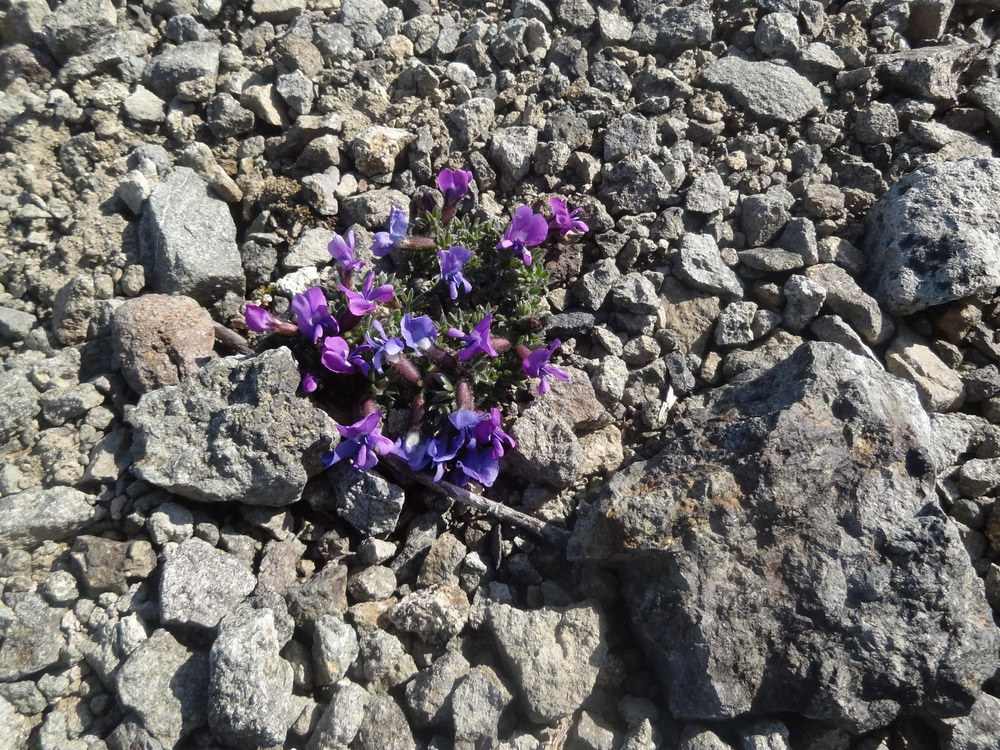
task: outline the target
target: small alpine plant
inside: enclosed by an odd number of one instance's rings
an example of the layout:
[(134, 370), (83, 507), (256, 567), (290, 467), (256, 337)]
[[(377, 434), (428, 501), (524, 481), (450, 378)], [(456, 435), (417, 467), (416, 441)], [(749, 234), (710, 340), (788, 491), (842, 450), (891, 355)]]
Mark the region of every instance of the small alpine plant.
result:
[(282, 321), (260, 306), (248, 304), (245, 310), (246, 327), (263, 335), (289, 337), (303, 367), (302, 392), (317, 400), (338, 417), (339, 443), (322, 458), (328, 467), (343, 462), (358, 470), (371, 470), (386, 456), (395, 455), (397, 464), (463, 486), (473, 482), (490, 488), (499, 476), (501, 459), (516, 442), (503, 428), (503, 407), (524, 394), (526, 384), (539, 396), (551, 391), (553, 380), (568, 381), (568, 373), (551, 362), (560, 344), (559, 339), (546, 346), (540, 336), (543, 299), (549, 289), (543, 249), (547, 241), (573, 242), (590, 229), (560, 196), (549, 200), (550, 220), (527, 205), (517, 206), (507, 227), (459, 210), (473, 203), (469, 192), (475, 176), (469, 171), (445, 169), (436, 178), (440, 201), (425, 191), (420, 210), (412, 217), (400, 205), (391, 209), (385, 230), (375, 232), (371, 250), (376, 259), (373, 269), (357, 257), (354, 232), (334, 236), (327, 248), (338, 272), (336, 284), (315, 286), (291, 298), (294, 321)]

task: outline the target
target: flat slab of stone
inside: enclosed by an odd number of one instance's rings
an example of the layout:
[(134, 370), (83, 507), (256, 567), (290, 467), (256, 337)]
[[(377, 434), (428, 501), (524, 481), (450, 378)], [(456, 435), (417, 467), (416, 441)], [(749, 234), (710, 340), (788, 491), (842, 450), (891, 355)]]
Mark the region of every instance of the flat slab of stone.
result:
[(213, 547), (201, 539), (191, 538), (182, 543), (164, 562), (160, 584), (160, 598), (161, 618), (163, 624), (214, 629), (222, 618), (251, 593), (256, 585), (256, 576), (234, 556)]
[(0, 498), (0, 550), (15, 548), (30, 550), (47, 540), (59, 541), (75, 536), (84, 530), (96, 517), (96, 498), (73, 488), (57, 486), (47, 489), (33, 489)]
[(289, 349), (281, 348), (250, 356), (237, 356), (214, 360), (176, 386), (163, 387), (142, 397), (129, 418), (134, 428), (134, 472), (140, 477), (175, 494), (205, 503), (235, 501), (250, 505), (285, 506), (299, 500), (307, 479), (323, 470), (320, 455), (329, 447), (328, 438), (336, 432), (333, 420), (297, 393), (300, 381), (299, 369)]
[(788, 123), (794, 123), (823, 106), (819, 91), (814, 85), (791, 68), (769, 62), (752, 62), (733, 57), (724, 57), (709, 65), (703, 72), (704, 81), (709, 87), (722, 92), (733, 102), (754, 117)]
[(966, 714), (996, 666), (998, 635), (984, 592), (955, 526), (938, 506), (930, 424), (913, 387), (836, 344), (808, 343), (762, 375), (750, 373), (700, 399), (690, 398), (685, 415), (671, 428), (665, 452), (614, 475), (596, 503), (583, 507), (568, 550), (572, 559), (616, 566), (634, 629), (676, 719), (703, 720), (788, 711), (827, 721), (856, 734), (887, 725), (899, 715), (942, 717)]
[(975, 158), (934, 164), (920, 168), (901, 179), (876, 203), (869, 216), (865, 247), (869, 261), (868, 288), (890, 313), (903, 315), (1000, 288), (1000, 200), (1000, 158)]

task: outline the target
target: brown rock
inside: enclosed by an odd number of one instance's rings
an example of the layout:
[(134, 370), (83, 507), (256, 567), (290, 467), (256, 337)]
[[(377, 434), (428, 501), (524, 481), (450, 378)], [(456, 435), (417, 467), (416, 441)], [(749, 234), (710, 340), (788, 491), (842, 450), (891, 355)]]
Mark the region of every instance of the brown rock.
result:
[(114, 357), (130, 387), (140, 395), (167, 385), (176, 385), (185, 376), (195, 371), (213, 356), (214, 326), (209, 313), (190, 297), (153, 294), (128, 300), (116, 310), (112, 323), (112, 338)]
[(96, 536), (80, 536), (75, 539), (71, 554), (71, 562), (86, 593), (92, 596), (107, 592), (123, 594), (128, 590), (130, 582), (147, 578), (157, 566), (156, 556), (150, 542), (139, 540), (130, 542), (118, 541)]

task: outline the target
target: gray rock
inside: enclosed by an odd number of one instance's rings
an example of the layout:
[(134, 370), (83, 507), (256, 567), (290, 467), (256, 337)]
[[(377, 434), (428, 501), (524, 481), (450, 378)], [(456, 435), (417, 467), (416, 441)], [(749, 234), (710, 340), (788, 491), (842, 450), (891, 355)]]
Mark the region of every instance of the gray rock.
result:
[(373, 473), (359, 471), (346, 466), (333, 468), (328, 474), (335, 506), (336, 513), (365, 536), (384, 536), (394, 531), (406, 497), (402, 489)]
[(885, 354), (886, 370), (913, 383), (923, 404), (928, 411), (937, 412), (954, 410), (960, 407), (965, 398), (965, 388), (961, 376), (950, 368), (936, 355), (928, 342), (904, 328), (893, 340)]
[(934, 164), (919, 168), (901, 179), (876, 204), (869, 215), (869, 227), (864, 246), (869, 263), (868, 285), (874, 295), (892, 314), (907, 314), (955, 300), (994, 290), (1000, 285), (1000, 205), (992, 198), (1000, 188), (1000, 159), (979, 158)]
[(52, 320), (52, 328), (56, 338), (60, 343), (69, 346), (86, 342), (91, 322), (95, 315), (97, 305), (93, 277), (88, 274), (77, 274), (64, 284), (57, 294), (53, 305)]
[(60, 541), (74, 537), (84, 531), (97, 517), (96, 498), (73, 488), (62, 486), (57, 486), (47, 489), (35, 488), (0, 498), (0, 549), (33, 549), (44, 541)]
[(344, 678), (359, 654), (358, 640), (355, 630), (338, 615), (324, 615), (315, 621), (313, 628), (312, 656), (315, 681), (318, 686), (332, 685)]
[(257, 579), (236, 557), (217, 549), (200, 539), (192, 538), (185, 541), (168, 556), (163, 565), (159, 591), (161, 619), (165, 625), (187, 626), (214, 630), (221, 619), (253, 591)]
[(53, 388), (42, 393), (39, 399), (43, 418), (49, 423), (57, 426), (82, 416), (92, 409), (102, 404), (105, 396), (90, 382), (77, 385)]
[(468, 146), (477, 141), (484, 141), (491, 131), (493, 126), (495, 114), (495, 106), (493, 100), (485, 97), (474, 97), (455, 107), (449, 116), (449, 120), (454, 126), (457, 132), (459, 142), (463, 145)]
[(455, 742), (459, 746), (492, 746), (497, 743), (497, 725), (501, 714), (514, 697), (493, 669), (485, 665), (480, 665), (472, 668), (467, 676), (461, 679), (456, 688), (452, 697), (452, 706)]
[(655, 314), (660, 308), (660, 299), (653, 283), (639, 272), (629, 272), (616, 281), (612, 287), (610, 293), (612, 301), (617, 308), (642, 315)]
[(790, 217), (784, 196), (769, 193), (749, 196), (742, 201), (741, 227), (746, 237), (747, 243), (754, 247), (766, 245), (771, 242), (787, 223)]
[(381, 565), (370, 566), (351, 576), (348, 582), (348, 593), (355, 602), (383, 600), (389, 598), (396, 589), (397, 581), (395, 573), (392, 569)]
[(363, 130), (351, 141), (350, 148), (358, 171), (365, 176), (379, 175), (393, 172), (397, 160), (406, 148), (414, 139), (414, 135), (407, 130), (380, 126), (372, 126)]
[(111, 0), (70, 0), (56, 6), (54, 12), (45, 17), (43, 23), (46, 44), (53, 56), (62, 61), (87, 51), (90, 46), (103, 36), (115, 30), (118, 15)]
[(144, 73), (143, 80), (146, 87), (165, 100), (169, 100), (175, 96), (184, 101), (197, 102), (206, 102), (215, 94), (216, 80), (218, 76), (221, 45), (217, 42), (202, 42), (187, 42), (152, 57)]
[(679, 739), (678, 750), (732, 750), (731, 746), (722, 740), (715, 732), (701, 725), (693, 724), (686, 726)]
[(531, 611), (519, 610), (504, 603), (492, 603), (487, 606), (486, 616), (502, 659), (516, 680), (515, 691), (528, 718), (536, 723), (549, 724), (576, 711), (592, 690), (607, 653), (604, 616), (596, 604), (585, 604), (568, 607), (547, 607)]
[(873, 102), (858, 113), (854, 128), (855, 137), (862, 143), (869, 144), (890, 143), (899, 133), (899, 120), (895, 108), (888, 104), (880, 102)]
[(975, 45), (960, 43), (948, 45), (936, 45), (873, 56), (874, 66), (880, 80), (889, 88), (939, 104), (953, 103), (957, 97), (959, 77), (968, 65), (975, 53)]
[(499, 172), (502, 189), (511, 190), (515, 184), (526, 176), (531, 168), (538, 141), (538, 132), (536, 128), (528, 126), (518, 126), (498, 129), (493, 132), (490, 144), (490, 159)]
[(342, 615), (347, 608), (346, 590), (347, 568), (334, 563), (329, 563), (305, 582), (288, 590), (285, 595), (289, 611), (299, 628), (311, 629), (318, 620), (326, 615)]
[(359, 633), (358, 657), (352, 669), (352, 675), (356, 675), (358, 680), (366, 685), (369, 691), (387, 690), (407, 682), (418, 672), (413, 659), (406, 651), (399, 638), (383, 630), (372, 628)]
[(135, 474), (173, 493), (202, 502), (237, 501), (252, 505), (282, 506), (299, 500), (307, 479), (323, 469), (319, 457), (325, 447), (324, 438), (334, 433), (334, 424), (329, 417), (296, 394), (300, 380), (297, 365), (288, 349), (282, 348), (251, 356), (237, 356), (214, 360), (176, 386), (161, 388), (142, 397), (130, 417), (134, 430)]
[(687, 233), (681, 239), (680, 251), (675, 262), (674, 272), (677, 277), (692, 289), (717, 295), (733, 300), (740, 300), (743, 295), (743, 284), (732, 269), (724, 263), (719, 248), (712, 236)]
[(406, 709), (411, 722), (418, 728), (433, 728), (443, 730), (448, 728), (449, 721), (454, 715), (451, 698), (459, 681), (469, 673), (470, 664), (459, 651), (446, 651), (443, 655), (436, 659), (430, 668), (422, 671), (406, 685)]
[(788, 728), (781, 722), (773, 719), (759, 722), (741, 731), (740, 746), (742, 750), (790, 750)]
[(276, 627), (274, 614), (269, 608), (257, 609), (242, 604), (220, 622), (218, 635), (210, 651), (210, 677), (208, 691), (208, 721), (214, 736), (226, 745), (249, 747), (283, 745), (289, 728), (296, 717), (292, 709), (292, 666), (278, 654), (283, 644)]
[(115, 361), (132, 390), (141, 395), (166, 385), (175, 385), (213, 357), (215, 338), (214, 325), (208, 312), (192, 298), (178, 295), (149, 294), (126, 301), (117, 308), (112, 318), (111, 339)]
[(1000, 699), (984, 692), (979, 697), (969, 714), (957, 719), (947, 720), (941, 747), (945, 750), (992, 750), (1000, 737)]
[(685, 208), (690, 211), (709, 214), (725, 209), (729, 202), (729, 190), (718, 173), (710, 170), (695, 178), (685, 194)]
[(713, 20), (709, 3), (704, 0), (697, 0), (682, 7), (675, 7), (657, 3), (649, 3), (645, 12), (635, 27), (631, 40), (631, 45), (640, 51), (673, 55), (708, 43), (711, 39), (713, 31)]
[(819, 91), (813, 84), (790, 68), (769, 62), (750, 62), (734, 57), (723, 57), (710, 64), (703, 72), (704, 81), (710, 88), (723, 92), (737, 106), (745, 109), (750, 116), (761, 119), (789, 123), (794, 123), (823, 106)]
[(613, 120), (607, 125), (604, 140), (604, 148), (603, 157), (605, 162), (614, 162), (631, 153), (650, 154), (657, 150), (657, 127), (655, 122), (635, 114), (627, 113)]
[(204, 181), (192, 169), (177, 166), (155, 189), (149, 199), (140, 224), (140, 242), (148, 281), (155, 290), (168, 294), (184, 294), (204, 303), (212, 302), (230, 291), (242, 296), (245, 291), (245, 279), (237, 246), (235, 225), (226, 203), (213, 195)]
[(194, 532), (194, 516), (186, 507), (174, 502), (165, 502), (158, 505), (149, 516), (145, 524), (145, 528), (153, 543), (161, 547), (169, 543), (182, 543), (192, 537)]
[(206, 107), (206, 119), (208, 127), (217, 138), (226, 138), (243, 134), (253, 129), (255, 121), (254, 113), (245, 108), (230, 93), (222, 92), (211, 99)]
[(252, 9), (255, 16), (264, 21), (275, 23), (286, 23), (306, 11), (306, 0), (253, 0)]
[(19, 370), (0, 371), (0, 400), (5, 408), (0, 411), (0, 444), (6, 443), (22, 434), (24, 430), (34, 423), (35, 417), (40, 413), (39, 395), (25, 373)]
[(85, 535), (74, 538), (70, 560), (72, 567), (88, 595), (95, 597), (106, 592), (125, 594), (131, 582), (147, 578), (157, 565), (156, 555), (150, 543), (144, 540), (134, 540), (130, 542), (118, 541), (101, 537)]
[(387, 222), (391, 209), (396, 206), (406, 208), (409, 204), (409, 198), (403, 193), (394, 189), (370, 190), (360, 194), (346, 197), (340, 201), (340, 212), (338, 219), (342, 226), (349, 226), (355, 224), (359, 224), (367, 228), (373, 229), (377, 227), (381, 229)]
[(351, 746), (354, 750), (416, 750), (417, 746), (402, 709), (388, 693), (378, 692), (372, 698), (365, 708), (364, 718), (354, 742)]
[(823, 315), (813, 320), (809, 327), (810, 332), (819, 340), (840, 345), (852, 353), (866, 358), (874, 362), (878, 361), (877, 357), (856, 331), (839, 316), (835, 315)]
[(166, 117), (166, 102), (150, 90), (140, 85), (136, 85), (133, 91), (123, 102), (123, 107), (126, 114), (138, 123), (151, 124), (163, 122)]
[(658, 209), (668, 200), (672, 193), (673, 187), (658, 165), (649, 156), (642, 154), (629, 154), (613, 166), (605, 177), (600, 189), (600, 197), (609, 204), (609, 208), (613, 214), (635, 214)]
[(28, 335), (36, 322), (35, 316), (27, 312), (6, 307), (0, 305), (0, 338), (10, 342), (23, 341)]
[(65, 610), (50, 606), (35, 592), (12, 595), (5, 603), (10, 607), (4, 607), (5, 630), (3, 643), (0, 647), (0, 681), (10, 682), (25, 679), (60, 663), (62, 656), (61, 652), (67, 647), (67, 639), (60, 629), (61, 620)]
[(752, 328), (754, 317), (758, 309), (756, 303), (748, 301), (730, 303), (722, 312), (715, 330), (715, 342), (719, 347), (743, 346), (752, 342), (755, 338)]
[(801, 255), (804, 265), (813, 265), (819, 262), (819, 249), (815, 226), (813, 222), (807, 218), (801, 217), (796, 217), (789, 220), (775, 242), (776, 246), (787, 251)]
[(795, 14), (786, 12), (776, 12), (763, 16), (757, 26), (754, 37), (754, 45), (767, 57), (787, 57), (798, 51), (802, 45), (802, 36), (799, 30), (798, 19)]
[(826, 299), (826, 290), (822, 285), (801, 275), (792, 275), (786, 282), (783, 288), (786, 304), (783, 313), (783, 324), (794, 333), (798, 333), (806, 327), (819, 313)]
[(769, 273), (782, 273), (800, 268), (804, 265), (802, 256), (796, 253), (774, 248), (756, 248), (738, 252), (740, 264), (748, 268)]
[(389, 9), (382, 0), (344, 0), (341, 5), (340, 22), (349, 27), (354, 28), (365, 25), (374, 25)]
[(879, 344), (888, 340), (895, 328), (890, 318), (882, 312), (875, 300), (867, 295), (844, 269), (834, 264), (819, 264), (806, 269), (805, 276), (823, 288), (826, 294), (826, 306), (849, 323), (868, 343)]
[(425, 642), (435, 644), (445, 644), (462, 630), (468, 620), (470, 607), (467, 595), (459, 586), (448, 584), (435, 584), (406, 595), (386, 612), (387, 619), (400, 631), (413, 634)]
[(209, 655), (202, 651), (191, 652), (164, 629), (158, 629), (131, 653), (116, 675), (116, 690), (123, 706), (134, 711), (145, 729), (166, 747), (171, 748), (205, 723), (209, 676)]
[(360, 728), (365, 715), (365, 709), (371, 698), (370, 694), (359, 686), (347, 680), (343, 680), (337, 684), (337, 688), (323, 712), (306, 746), (306, 750), (341, 750), (348, 747), (355, 738)]
[(598, 310), (603, 304), (608, 294), (621, 275), (613, 259), (605, 258), (595, 262), (590, 268), (572, 287), (572, 293), (583, 306), (594, 311)]
[(321, 266), (330, 262), (331, 258), (328, 248), (333, 235), (329, 230), (318, 228), (306, 229), (302, 234), (283, 259), (282, 264), (285, 269), (292, 270), (309, 266)]
[(0, 747), (4, 750), (17, 750), (28, 746), (28, 738), (34, 726), (30, 716), (23, 715), (23, 712), (19, 712), (13, 705), (4, 698), (0, 698), (0, 729), (2, 729), (2, 736), (0, 736)]
[(715, 719), (781, 710), (802, 713), (857, 733), (888, 725), (897, 715), (952, 716), (969, 711), (984, 677), (993, 672), (998, 638), (978, 581), (956, 531), (936, 503), (929, 423), (912, 387), (836, 345), (811, 342), (766, 373), (747, 376), (688, 405), (686, 415), (668, 433), (669, 449), (649, 461), (636, 463), (613, 478), (599, 501), (582, 509), (568, 550), (572, 559), (616, 565), (636, 635), (665, 691), (671, 714), (680, 719)]

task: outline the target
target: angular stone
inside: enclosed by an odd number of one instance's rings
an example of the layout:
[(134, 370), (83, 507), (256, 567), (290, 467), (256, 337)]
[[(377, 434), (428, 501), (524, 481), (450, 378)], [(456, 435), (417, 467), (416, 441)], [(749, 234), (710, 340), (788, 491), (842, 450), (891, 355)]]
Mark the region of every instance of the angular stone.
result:
[(112, 337), (113, 355), (131, 389), (140, 395), (166, 385), (174, 385), (212, 358), (215, 339), (214, 325), (208, 312), (192, 298), (178, 295), (150, 294), (127, 300), (115, 310), (112, 320)]
[(644, 6), (648, 9), (636, 25), (631, 38), (631, 45), (641, 52), (652, 52), (670, 56), (708, 43), (711, 39), (713, 31), (713, 17), (709, 3), (704, 0), (696, 0), (681, 7), (658, 3), (649, 3)]
[(934, 164), (919, 168), (901, 179), (879, 200), (869, 214), (865, 250), (869, 260), (868, 285), (873, 294), (891, 313), (902, 315), (996, 289), (1000, 284), (1000, 204), (994, 199), (1000, 188), (1000, 159), (977, 158)]
[(97, 516), (96, 498), (78, 490), (62, 486), (46, 489), (32, 489), (0, 498), (0, 549), (33, 549), (44, 541), (60, 541), (70, 538), (84, 531)]
[(385, 536), (394, 530), (403, 506), (405, 496), (402, 489), (375, 474), (359, 471), (345, 466), (330, 471), (328, 475), (332, 490), (336, 513), (365, 536)]
[(456, 745), (479, 746), (497, 743), (497, 726), (501, 714), (511, 701), (513, 697), (510, 691), (493, 669), (485, 665), (480, 665), (472, 668), (467, 676), (460, 681), (452, 697), (452, 707)]
[(949, 411), (959, 408), (964, 401), (965, 389), (961, 376), (946, 365), (934, 352), (927, 341), (904, 329), (894, 338), (885, 355), (886, 367), (888, 371), (914, 384), (925, 408), (932, 412)]
[(396, 161), (405, 149), (414, 139), (414, 135), (407, 130), (378, 126), (372, 126), (362, 131), (351, 143), (351, 149), (357, 169), (365, 176), (379, 175), (393, 172)]
[(735, 105), (746, 110), (753, 117), (787, 123), (797, 122), (807, 115), (823, 106), (819, 91), (813, 84), (790, 68), (769, 62), (751, 62), (734, 57), (723, 57), (710, 64), (702, 74), (706, 83), (710, 88), (721, 91), (729, 97)]
[(154, 56), (149, 63), (144, 74), (144, 84), (157, 95), (166, 101), (176, 96), (184, 101), (201, 102), (207, 101), (214, 95), (219, 69), (219, 60), (221, 45), (217, 42), (192, 41), (184, 43)]
[(49, 606), (37, 593), (16, 594), (6, 601), (11, 605), (9, 609), (5, 606), (5, 629), (3, 642), (0, 646), (0, 681), (7, 682), (25, 679), (59, 663), (62, 651), (67, 648), (67, 639), (60, 629), (60, 623), (65, 610)]
[(576, 711), (592, 690), (607, 653), (604, 616), (595, 604), (585, 604), (568, 607), (547, 607), (537, 610), (520, 610), (503, 603), (492, 603), (487, 607), (486, 616), (501, 656), (517, 683), (516, 692), (527, 717), (536, 723), (549, 724)]
[(715, 240), (709, 235), (687, 233), (682, 237), (680, 249), (674, 268), (675, 275), (694, 290), (711, 293), (732, 300), (740, 300), (743, 295), (743, 284), (732, 269), (725, 264)]
[(191, 538), (179, 545), (164, 561), (160, 584), (160, 615), (164, 625), (185, 626), (214, 630), (221, 619), (254, 590), (257, 578), (236, 557), (213, 547), (201, 539)]
[(177, 166), (154, 190), (147, 203), (140, 225), (140, 243), (147, 280), (154, 290), (169, 294), (183, 294), (207, 304), (230, 292), (242, 296), (245, 291), (245, 278), (236, 241), (236, 228), (228, 206), (211, 192), (205, 182), (192, 169)]
[(998, 637), (979, 582), (956, 530), (937, 504), (929, 422), (911, 386), (836, 345), (810, 342), (769, 371), (722, 388), (688, 404), (686, 416), (668, 431), (669, 449), (614, 476), (599, 501), (582, 509), (569, 548), (570, 558), (617, 566), (636, 636), (664, 690), (672, 715), (679, 719), (721, 719), (741, 714), (789, 711), (805, 714), (857, 733), (887, 725), (899, 715), (956, 716), (969, 711), (985, 677), (994, 671)]
[(883, 313), (876, 301), (865, 293), (848, 273), (838, 265), (829, 263), (812, 266), (805, 271), (805, 276), (823, 288), (826, 294), (825, 303), (827, 307), (845, 320), (870, 343), (876, 344), (886, 342), (895, 329), (891, 319)]
[(299, 500), (308, 478), (322, 471), (320, 456), (327, 446), (325, 439), (334, 433), (335, 425), (329, 417), (296, 394), (300, 381), (298, 366), (288, 349), (282, 348), (251, 356), (237, 356), (214, 360), (176, 386), (165, 387), (143, 396), (130, 416), (134, 429), (134, 470), (138, 476), (173, 493), (202, 502), (238, 501), (252, 505), (282, 506)]
[(117, 22), (117, 13), (111, 0), (70, 0), (56, 6), (54, 12), (46, 16), (43, 22), (46, 43), (49, 49), (56, 58), (63, 61), (70, 57), (84, 52), (101, 37), (113, 31)]
[(207, 714), (206, 706), (209, 671), (208, 653), (202, 651), (192, 652), (176, 640), (167, 630), (158, 629), (135, 650), (122, 665), (116, 676), (117, 692), (122, 705), (135, 712), (148, 732), (167, 747), (172, 748), (182, 739), (205, 723)]
[(957, 98), (959, 78), (975, 54), (976, 46), (969, 44), (961, 43), (949, 45), (935, 45), (874, 56), (875, 69), (880, 80), (889, 88), (940, 104), (952, 103)]
[(707, 214), (722, 210), (728, 206), (729, 200), (729, 189), (724, 183), (717, 171), (709, 171), (697, 177), (689, 187), (685, 195), (685, 208), (690, 211)]
[(430, 668), (421, 672), (406, 685), (406, 706), (409, 717), (416, 727), (445, 729), (448, 725), (448, 720), (453, 714), (451, 706), (451, 697), (458, 683), (470, 671), (470, 664), (461, 653), (454, 651), (446, 651), (443, 655), (436, 659)]
[(74, 538), (70, 559), (74, 569), (87, 594), (95, 597), (107, 591), (121, 595), (127, 592), (130, 583), (147, 578), (157, 566), (156, 555), (150, 543), (144, 540), (135, 540), (130, 542), (118, 541), (102, 537), (84, 535)]
[(626, 213), (634, 214), (659, 209), (669, 198), (673, 189), (671, 183), (664, 174), (659, 165), (648, 156), (643, 154), (630, 154), (615, 164), (607, 174), (600, 190), (600, 197), (608, 202), (610, 211), (616, 215)]
[(370, 694), (359, 686), (345, 679), (339, 682), (331, 699), (321, 716), (306, 747), (306, 750), (340, 750), (348, 747), (355, 738), (360, 728), (365, 715), (365, 708), (371, 699)]
[(386, 614), (390, 622), (401, 631), (411, 633), (427, 643), (445, 644), (462, 630), (468, 619), (470, 607), (467, 594), (457, 585), (445, 584), (435, 584), (406, 595), (389, 609)]
[(338, 615), (324, 615), (315, 621), (313, 628), (312, 658), (316, 685), (332, 685), (344, 678), (357, 657), (359, 652), (358, 641), (355, 630)]
[(210, 678), (208, 688), (208, 722), (215, 737), (228, 746), (243, 747), (268, 747), (283, 744), (289, 728), (296, 718), (292, 706), (292, 667), (279, 653), (283, 643), (276, 628), (274, 612), (266, 608), (256, 609), (248, 605), (241, 605), (219, 623), (219, 633), (210, 651)]

